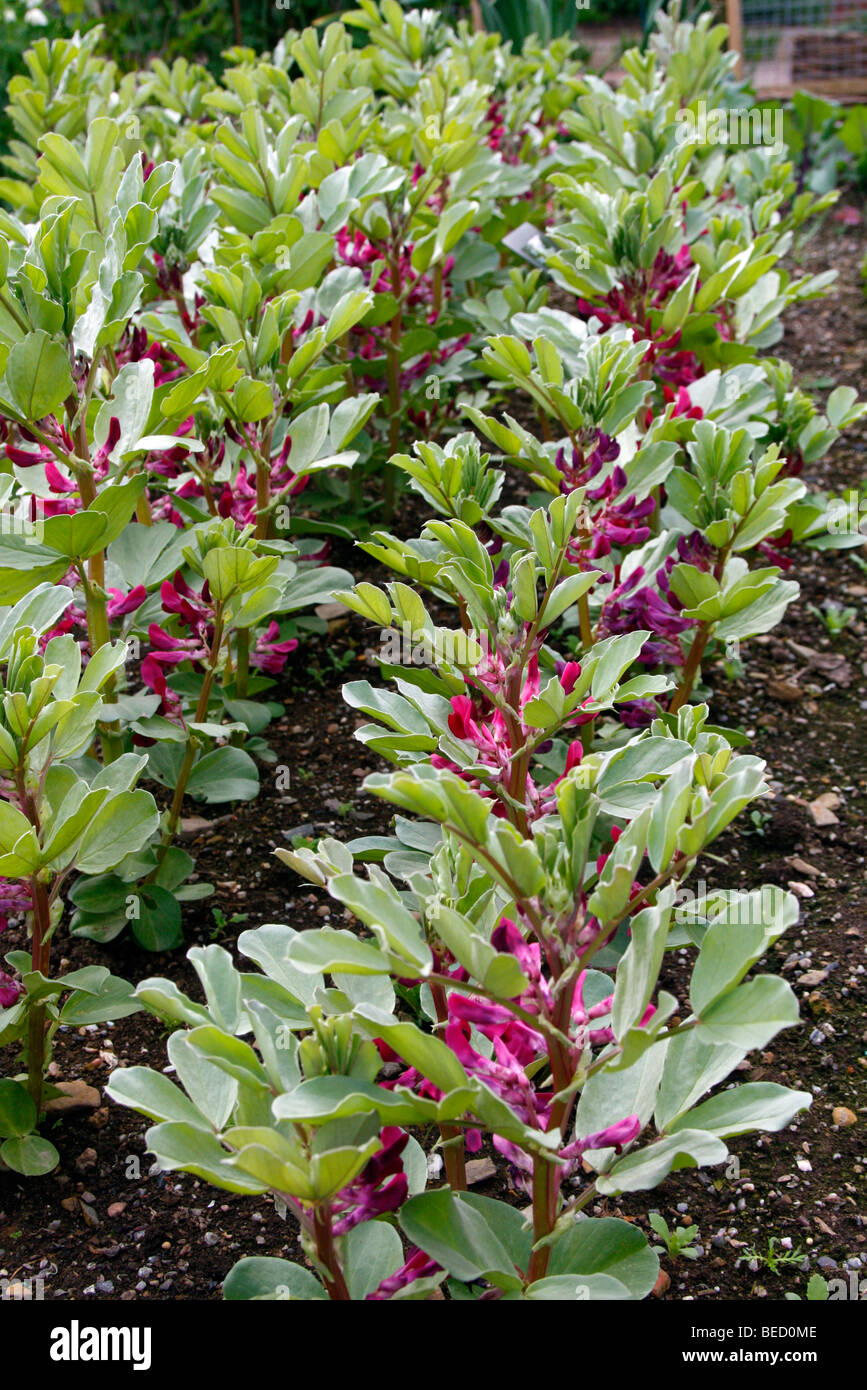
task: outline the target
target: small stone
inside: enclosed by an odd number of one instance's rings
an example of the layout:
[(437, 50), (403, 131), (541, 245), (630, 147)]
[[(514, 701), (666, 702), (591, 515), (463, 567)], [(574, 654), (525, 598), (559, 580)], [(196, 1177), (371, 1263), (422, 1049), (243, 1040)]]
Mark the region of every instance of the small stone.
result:
[(816, 1046), (824, 1045), (827, 1039), (825, 1034), (820, 1029), (816, 1029), (811, 1034), (809, 1039), (810, 1043)]
[(75, 1160), (75, 1168), (80, 1173), (88, 1172), (96, 1168), (98, 1159), (96, 1150), (92, 1148), (86, 1148)]
[(111, 1295), (114, 1291), (114, 1285), (112, 1281), (106, 1280), (101, 1280), (96, 1282), (95, 1286), (95, 1290), (98, 1294)]
[(670, 1275), (663, 1270), (660, 1270), (655, 1284), (651, 1292), (651, 1296), (659, 1297), (663, 1296), (670, 1286), (671, 1282)]
[(45, 1108), (47, 1114), (68, 1114), (84, 1110), (97, 1110), (101, 1103), (100, 1092), (82, 1080), (57, 1083), (57, 1088), (62, 1094), (48, 1101)]
[(94, 1207), (82, 1201), (80, 1204), (82, 1213), (86, 1224), (90, 1227), (94, 1228), (100, 1226), (100, 1220)]
[(780, 679), (773, 679), (768, 682), (766, 687), (767, 693), (771, 698), (784, 703), (794, 703), (802, 699), (804, 692), (797, 684)]
[(488, 1157), (467, 1162), (466, 1169), (467, 1185), (474, 1185), (487, 1181), (496, 1176), (496, 1166)]
[(803, 859), (799, 857), (793, 857), (787, 860), (787, 862), (791, 868), (802, 874), (806, 874), (810, 877), (820, 877), (824, 876), (820, 870)]
[(835, 1125), (844, 1128), (853, 1127), (857, 1122), (857, 1118), (853, 1111), (844, 1106), (834, 1107), (832, 1114), (832, 1120)]
[(828, 978), (828, 970), (810, 970), (799, 977), (798, 983), (808, 988), (813, 988), (818, 986)]
[(798, 897), (802, 899), (808, 899), (815, 896), (814, 890), (808, 885), (800, 881), (790, 880), (788, 884), (789, 889)]
[(220, 823), (220, 819), (210, 820), (196, 815), (186, 817), (182, 817), (180, 824), (179, 837), (183, 839), (194, 839), (212, 829)]
[(126, 1202), (122, 1201), (118, 1201), (110, 1204), (107, 1210), (107, 1214), (110, 1219), (118, 1218), (123, 1213), (126, 1208)]
[(79, 1207), (79, 1200), (77, 1195), (61, 1199), (61, 1205), (63, 1209), (69, 1212), (76, 1212)]
[(834, 809), (840, 805), (840, 797), (834, 793), (824, 793), (809, 804), (808, 808), (815, 825), (821, 827), (839, 824), (839, 819), (834, 813)]

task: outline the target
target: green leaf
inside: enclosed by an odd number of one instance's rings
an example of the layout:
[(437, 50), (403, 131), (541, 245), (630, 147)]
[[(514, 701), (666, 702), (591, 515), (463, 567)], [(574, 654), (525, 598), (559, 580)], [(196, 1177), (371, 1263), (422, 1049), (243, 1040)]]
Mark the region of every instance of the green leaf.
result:
[(30, 822), (23, 812), (6, 801), (0, 801), (0, 850), (5, 854), (11, 853), (21, 837), (28, 834), (31, 829)]
[(507, 1250), (479, 1210), (448, 1189), (414, 1196), (399, 1211), (400, 1226), (409, 1239), (457, 1279), (467, 1282), (482, 1278), (507, 1291), (521, 1289), (522, 1280)]
[(419, 924), (401, 901), (396, 890), (391, 885), (387, 888), (370, 880), (360, 879), (351, 874), (338, 874), (329, 880), (328, 889), (331, 895), (350, 909), (362, 922), (371, 927), (380, 941), (422, 975), (431, 971), (433, 959)]
[(161, 1168), (165, 1171), (179, 1170), (189, 1172), (209, 1183), (232, 1192), (259, 1195), (268, 1190), (269, 1186), (228, 1161), (229, 1155), (215, 1137), (192, 1125), (180, 1122), (166, 1122), (148, 1130), (146, 1136), (147, 1147), (157, 1156)]
[(155, 883), (141, 885), (135, 892), (137, 914), (129, 919), (134, 937), (146, 951), (161, 952), (177, 949), (183, 942), (182, 916), (179, 902), (171, 891)]
[(748, 1044), (733, 1043), (719, 1044), (699, 1035), (701, 1030), (695, 1029), (679, 1034), (666, 1045), (665, 1065), (654, 1115), (656, 1127), (661, 1132), (670, 1129), (674, 1120), (686, 1112), (704, 1094), (728, 1076), (750, 1049)]
[(612, 1023), (617, 1041), (622, 1040), (629, 1029), (637, 1024), (642, 1017), (655, 989), (665, 949), (672, 902), (674, 893), (672, 888), (662, 892), (656, 905), (645, 909), (632, 919), (630, 942), (617, 970), (612, 1010)]
[(13, 404), (26, 421), (35, 422), (58, 411), (65, 399), (74, 393), (68, 354), (61, 344), (44, 331), (40, 330), (28, 335), (11, 349), (6, 363), (5, 378), (0, 384), (0, 395), (7, 391)]
[(36, 1105), (25, 1087), (12, 1079), (0, 1079), (0, 1138), (8, 1139), (19, 1138), (29, 1134), (36, 1126), (38, 1119)]
[(416, 1068), (435, 1085), (446, 1092), (466, 1087), (468, 1083), (467, 1074), (454, 1052), (444, 1041), (430, 1034), (423, 1033), (413, 1022), (394, 1022), (394, 1018), (370, 1006), (357, 1006), (355, 1012), (358, 1021), (376, 1038), (381, 1038), (411, 1066)]
[(344, 929), (335, 930), (327, 928), (299, 933), (291, 943), (289, 953), (291, 962), (300, 971), (321, 974), (335, 970), (354, 975), (386, 975), (390, 974), (389, 959), (374, 944), (361, 940), (351, 932)]
[(193, 965), (205, 991), (209, 1012), (219, 1028), (230, 1034), (241, 1031), (242, 1012), (241, 999), (241, 976), (234, 966), (229, 952), (216, 943), (203, 948), (194, 946), (187, 954), (187, 958)]
[(98, 874), (111, 870), (126, 855), (141, 848), (158, 828), (159, 815), (153, 795), (141, 789), (110, 797), (95, 814), (83, 836), (76, 857), (76, 867), (83, 873)]
[(158, 1121), (176, 1121), (189, 1123), (210, 1130), (211, 1126), (180, 1088), (166, 1076), (148, 1067), (139, 1066), (127, 1068), (119, 1068), (113, 1071), (105, 1088), (106, 1093), (114, 1100)]
[(770, 935), (760, 923), (748, 923), (724, 921), (712, 924), (704, 934), (690, 984), (690, 1000), (697, 1015), (704, 1015), (713, 1002), (737, 986), (751, 967), (763, 954), (771, 939)]
[(305, 1004), (313, 1003), (318, 982), (308, 974), (296, 969), (290, 959), (292, 944), (300, 935), (291, 928), (279, 924), (267, 923), (259, 928), (242, 932), (238, 939), (238, 948), (241, 953), (254, 961), (267, 976), (281, 986), (295, 999)]
[(175, 1068), (178, 1078), (195, 1106), (208, 1120), (216, 1131), (222, 1130), (233, 1110), (238, 1096), (238, 1083), (234, 1078), (205, 1058), (189, 1043), (189, 1035), (183, 1032), (176, 1032), (170, 1037), (167, 1047), (169, 1059)]
[(227, 745), (211, 751), (198, 760), (190, 777), (187, 790), (191, 796), (208, 804), (237, 800), (248, 801), (255, 799), (259, 789), (258, 771), (252, 758), (242, 749)]
[(247, 1085), (267, 1089), (269, 1085), (267, 1074), (252, 1047), (240, 1038), (229, 1035), (213, 1025), (202, 1025), (188, 1033), (188, 1043), (195, 1052), (237, 1080)]
[(344, 1272), (351, 1297), (355, 1301), (362, 1301), (379, 1286), (382, 1281), (397, 1272), (404, 1263), (403, 1246), (399, 1235), (395, 1228), (381, 1221), (374, 1220), (355, 1226), (344, 1239)]
[(793, 1026), (800, 1020), (797, 998), (789, 985), (779, 977), (762, 975), (722, 996), (702, 1014), (697, 1032), (715, 1043), (732, 1043), (743, 1047), (745, 1051), (764, 1048), (780, 1030)]
[(235, 1264), (223, 1283), (223, 1298), (228, 1301), (269, 1300), (327, 1300), (328, 1296), (322, 1284), (311, 1272), (296, 1263), (273, 1257), (245, 1257)]
[(642, 1232), (630, 1223), (612, 1217), (579, 1219), (561, 1236), (553, 1242), (548, 1271), (549, 1276), (564, 1275), (589, 1275), (608, 1274), (625, 1286), (629, 1298), (638, 1300), (647, 1296), (655, 1284), (659, 1270), (659, 1261)]
[(684, 1128), (705, 1130), (721, 1138), (752, 1131), (775, 1132), (785, 1128), (798, 1113), (812, 1105), (812, 1095), (772, 1083), (757, 1082), (740, 1085), (722, 1092), (682, 1115), (669, 1128), (670, 1134)]
[(723, 1163), (729, 1152), (721, 1140), (701, 1130), (685, 1129), (677, 1134), (668, 1135), (654, 1143), (631, 1152), (613, 1165), (608, 1172), (597, 1177), (597, 1190), (604, 1195), (653, 1188), (673, 1170), (685, 1167), (702, 1166)]
[(256, 381), (244, 375), (236, 384), (230, 399), (231, 408), (237, 420), (246, 423), (254, 423), (267, 418), (274, 412), (274, 401), (270, 387), (263, 381)]
[(52, 1143), (36, 1134), (30, 1134), (20, 1138), (7, 1139), (0, 1146), (0, 1159), (12, 1170), (28, 1177), (48, 1175), (60, 1161), (59, 1153)]
[(44, 583), (33, 588), (10, 609), (4, 613), (0, 622), (0, 659), (6, 656), (14, 634), (19, 627), (32, 627), (39, 636), (55, 623), (73, 600), (72, 591), (64, 585)]
[(97, 512), (86, 511), (71, 515), (59, 515), (47, 518), (42, 524), (42, 538), (45, 545), (50, 549), (65, 556), (69, 559), (87, 558), (103, 548), (103, 538), (107, 529), (106, 518)]
[(569, 1275), (549, 1276), (528, 1286), (523, 1296), (528, 1301), (626, 1301), (631, 1297), (628, 1288), (613, 1276), (603, 1274), (593, 1275)]
[(114, 976), (110, 976), (96, 994), (78, 990), (69, 997), (60, 1013), (60, 1020), (63, 1025), (81, 1026), (89, 1024), (116, 1020), (141, 1011), (141, 1002), (135, 997), (134, 988), (129, 982)]
[(406, 1088), (398, 1087), (392, 1091), (354, 1077), (327, 1075), (303, 1082), (292, 1091), (277, 1097), (272, 1104), (275, 1118), (317, 1125), (359, 1114), (377, 1113), (384, 1123), (408, 1126), (423, 1123), (444, 1114), (445, 1119), (456, 1118), (473, 1098), (469, 1088), (454, 1093), (440, 1104), (418, 1096)]

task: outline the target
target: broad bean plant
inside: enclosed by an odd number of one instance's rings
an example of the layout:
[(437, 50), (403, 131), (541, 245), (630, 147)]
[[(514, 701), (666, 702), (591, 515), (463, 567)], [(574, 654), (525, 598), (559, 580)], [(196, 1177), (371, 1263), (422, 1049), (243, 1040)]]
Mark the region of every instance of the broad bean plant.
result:
[[(729, 1138), (786, 1127), (812, 1099), (779, 1084), (730, 1082), (746, 1055), (799, 1021), (792, 988), (763, 969), (771, 946), (798, 918), (795, 899), (776, 888), (695, 893), (688, 884), (705, 849), (769, 788), (742, 734), (713, 724), (701, 678), (716, 653), (775, 627), (796, 595), (799, 547), (862, 543), (829, 520), (840, 499), (808, 494), (801, 476), (867, 408), (844, 384), (820, 408), (771, 355), (787, 307), (824, 292), (832, 276), (792, 277), (782, 264), (801, 228), (836, 196), (803, 190), (787, 152), (685, 140), (699, 101), (733, 111), (741, 100), (722, 26), (660, 13), (647, 51), (626, 53), (618, 89), (585, 72), (573, 41), (509, 43), (392, 0), (366, 0), (341, 23), (288, 34), (272, 55), (233, 50), (220, 79), (184, 59), (122, 76), (99, 53), (99, 35), (36, 44), (11, 90), (0, 218), (0, 676), (0, 870), (5, 911), (28, 922), (31, 950), (10, 953), (0, 984), (0, 1041), (20, 1045), (22, 1074), (0, 1083), (0, 1160), (22, 1172), (48, 1172), (58, 1155), (37, 1133), (54, 1030), (145, 1007), (170, 1026), (169, 1065), (115, 1070), (108, 1094), (152, 1119), (146, 1142), (160, 1164), (238, 1194), (266, 1195), (298, 1224), (306, 1263), (245, 1257), (225, 1279), (227, 1299), (498, 1299), (643, 1299), (656, 1284), (659, 1260), (637, 1224), (589, 1213), (597, 1199), (653, 1189), (675, 1170), (725, 1163)], [(177, 840), (186, 804), (252, 801), (269, 760), (268, 725), (285, 710), (277, 680), (309, 633), (324, 629), (309, 607), (335, 598), (379, 633), (380, 681), (350, 681), (343, 697), (365, 719), (355, 736), (388, 767), (363, 785), (395, 810), (392, 833), (278, 853), (282, 860), (336, 903), (347, 925), (302, 931), (274, 922), (189, 953), (205, 1002), (158, 976), (131, 987), (93, 966), (51, 980), (48, 948), (70, 905), (72, 933), (107, 944), (127, 926), (147, 951), (182, 944), (181, 903), (210, 893)], [(467, 1154), (494, 1151), (516, 1201), (468, 1191)], [(331, 564), (333, 544), (352, 539), (388, 576), (378, 584)], [(407, 494), (429, 514), (418, 537), (405, 536), (400, 500)]]

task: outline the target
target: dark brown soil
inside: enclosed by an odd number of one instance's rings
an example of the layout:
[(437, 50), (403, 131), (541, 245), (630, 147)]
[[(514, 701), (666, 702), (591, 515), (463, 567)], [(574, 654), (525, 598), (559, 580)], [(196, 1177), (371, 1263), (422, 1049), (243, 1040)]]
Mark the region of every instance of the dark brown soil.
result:
[[(849, 553), (798, 552), (794, 571), (804, 591), (781, 629), (745, 647), (742, 677), (729, 683), (721, 669), (711, 673), (715, 721), (744, 729), (768, 764), (774, 798), (756, 824), (743, 817), (705, 859), (707, 881), (731, 887), (794, 883), (802, 901), (802, 920), (763, 967), (783, 971), (801, 997), (803, 1021), (744, 1067), (744, 1079), (777, 1081), (813, 1092), (813, 1109), (782, 1134), (732, 1142), (740, 1168), (678, 1174), (656, 1192), (591, 1208), (644, 1223), (647, 1210), (660, 1209), (671, 1227), (698, 1224), (699, 1259), (664, 1259), (669, 1299), (755, 1299), (805, 1291), (808, 1272), (867, 1271), (865, 973), (867, 934), (864, 816), (867, 809), (867, 686), (864, 648), (866, 577)], [(144, 1148), (145, 1119), (107, 1102), (98, 1109), (45, 1128), (62, 1157), (54, 1175), (26, 1182), (7, 1172), (0, 1176), (0, 1277), (42, 1276), (47, 1299), (206, 1299), (219, 1297), (221, 1281), (237, 1258), (256, 1253), (301, 1258), (296, 1228), (278, 1217), (270, 1201), (231, 1198), (186, 1175), (155, 1174)], [(390, 811), (359, 789), (375, 763), (351, 737), (357, 718), (339, 699), (343, 680), (376, 674), (369, 628), (349, 617), (299, 650), (278, 693), (286, 715), (267, 732), (278, 762), (262, 768), (261, 796), (226, 820), (191, 804), (188, 812), (211, 822), (188, 842), (201, 877), (217, 884), (215, 896), (184, 911), (188, 945), (218, 940), (231, 950), (237, 931), (275, 919), (299, 928), (322, 925), (336, 909), (276, 861), (270, 852), (296, 835), (331, 833), (346, 839), (387, 829)], [(862, 233), (829, 221), (803, 251), (804, 269), (837, 265), (841, 280), (828, 298), (793, 311), (780, 352), (793, 362), (802, 386), (850, 384), (867, 394), (867, 308), (859, 282)], [(55, 1075), (102, 1087), (114, 1065), (165, 1065), (165, 1034), (154, 1018), (139, 1014), (116, 1023), (59, 1034)], [(165, 974), (199, 998), (198, 983), (182, 954), (146, 956), (124, 937), (106, 949), (62, 936), (56, 953), (72, 966), (95, 960), (130, 978)], [(867, 474), (867, 425), (852, 430), (806, 480), (812, 486), (858, 486)], [(841, 636), (831, 639), (815, 611), (829, 598), (858, 612)], [(501, 1167), (475, 1190), (521, 1202)], [(817, 826), (809, 804), (831, 792), (837, 824)], [(746, 1252), (767, 1255), (772, 1237), (790, 1262), (775, 1273)], [(683, 998), (687, 968), (676, 957), (664, 985)], [(852, 1111), (856, 1123), (841, 1129), (831, 1118), (835, 1106)], [(416, 534), (417, 507), (411, 506), (399, 529)], [(360, 573), (368, 566), (339, 553), (333, 558)], [(846, 668), (820, 661), (833, 653), (845, 658)], [(21, 943), (10, 929), (4, 950)]]

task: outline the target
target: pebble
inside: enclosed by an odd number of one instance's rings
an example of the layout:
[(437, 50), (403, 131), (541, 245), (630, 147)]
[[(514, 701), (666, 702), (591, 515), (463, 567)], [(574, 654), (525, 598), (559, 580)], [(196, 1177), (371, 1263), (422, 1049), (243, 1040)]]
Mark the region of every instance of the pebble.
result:
[(832, 1114), (832, 1120), (834, 1124), (842, 1128), (846, 1128), (854, 1126), (857, 1122), (857, 1118), (853, 1111), (846, 1107), (842, 1106), (838, 1106), (833, 1109)]
[(488, 1157), (467, 1162), (466, 1169), (467, 1185), (475, 1185), (486, 1181), (496, 1176), (496, 1166)]
[(822, 1046), (826, 1041), (826, 1035), (819, 1029), (815, 1029), (811, 1034), (809, 1039), (810, 1043), (816, 1046)]
[(77, 1111), (98, 1109), (101, 1103), (100, 1092), (82, 1080), (57, 1083), (57, 1089), (64, 1093), (48, 1101), (45, 1108), (47, 1114), (70, 1114)]

